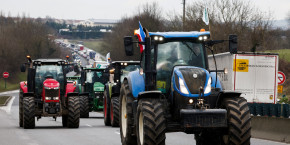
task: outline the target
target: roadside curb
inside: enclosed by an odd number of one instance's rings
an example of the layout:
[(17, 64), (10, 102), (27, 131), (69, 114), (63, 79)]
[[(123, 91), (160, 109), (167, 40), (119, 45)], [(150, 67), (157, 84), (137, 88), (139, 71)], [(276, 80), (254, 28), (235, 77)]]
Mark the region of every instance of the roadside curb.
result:
[(7, 105), (11, 99), (12, 97), (13, 96), (9, 96), (9, 97), (2, 106), (1, 104), (0, 107), (4, 106), (8, 106)]
[(269, 117), (261, 116), (255, 116), (253, 117), (252, 118), (252, 136), (253, 138), (257, 138), (275, 141), (287, 143), (290, 143), (290, 131), (289, 133), (290, 127), (290, 119), (288, 118)]

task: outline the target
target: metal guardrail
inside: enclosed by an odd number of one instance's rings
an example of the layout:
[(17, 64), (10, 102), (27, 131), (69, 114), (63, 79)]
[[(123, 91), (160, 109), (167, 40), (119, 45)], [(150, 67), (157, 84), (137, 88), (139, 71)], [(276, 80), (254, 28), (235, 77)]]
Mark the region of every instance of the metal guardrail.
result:
[(259, 103), (248, 103), (250, 109), (250, 113), (255, 116), (269, 116), (274, 117), (289, 118), (290, 116), (290, 104), (277, 104)]

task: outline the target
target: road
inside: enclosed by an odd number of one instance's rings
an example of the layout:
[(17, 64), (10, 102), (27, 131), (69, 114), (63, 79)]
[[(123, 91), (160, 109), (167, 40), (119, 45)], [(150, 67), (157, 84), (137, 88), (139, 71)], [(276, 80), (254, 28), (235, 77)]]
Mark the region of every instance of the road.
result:
[[(18, 110), (19, 104), (18, 99), (19, 99), (17, 90), (12, 92), (4, 93), (0, 93), (0, 95), (9, 95), (14, 97), (8, 104), (8, 106), (0, 107), (0, 145), (50, 145), (54, 144), (59, 145), (121, 145), (120, 138), (120, 132), (119, 128), (115, 128), (104, 126), (103, 120), (103, 116), (102, 112), (91, 112), (90, 115), (91, 117), (87, 119), (81, 119), (80, 123), (80, 127), (77, 129), (70, 129), (62, 127), (61, 118), (57, 118), (55, 122), (53, 118), (42, 118), (38, 121), (36, 121), (36, 128), (27, 130), (19, 127), (18, 122)], [(166, 145), (195, 145), (194, 135), (188, 135), (180, 132), (178, 133), (166, 133)], [(253, 145), (286, 145), (283, 143), (281, 143), (264, 140), (256, 139), (252, 139), (251, 141)]]

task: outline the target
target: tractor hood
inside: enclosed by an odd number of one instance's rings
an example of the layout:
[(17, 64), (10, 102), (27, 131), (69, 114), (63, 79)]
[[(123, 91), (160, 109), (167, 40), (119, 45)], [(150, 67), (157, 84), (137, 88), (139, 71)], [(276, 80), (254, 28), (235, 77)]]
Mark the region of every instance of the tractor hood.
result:
[(99, 82), (95, 82), (94, 85), (94, 91), (96, 92), (99, 91), (97, 92), (104, 91), (104, 84), (103, 84)]
[(59, 82), (54, 79), (48, 78), (50, 79), (46, 79), (43, 83), (44, 88), (47, 89), (58, 89), (60, 85)]
[(190, 97), (200, 97), (207, 96), (211, 94), (211, 85), (212, 79), (208, 71), (202, 68), (189, 66), (178, 66), (174, 68), (172, 77), (173, 87), (175, 91), (176, 91), (183, 96)]

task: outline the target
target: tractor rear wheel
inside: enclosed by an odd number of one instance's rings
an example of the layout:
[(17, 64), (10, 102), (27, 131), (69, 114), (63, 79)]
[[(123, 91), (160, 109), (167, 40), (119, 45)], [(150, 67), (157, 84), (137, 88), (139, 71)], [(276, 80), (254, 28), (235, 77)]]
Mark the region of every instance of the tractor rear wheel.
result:
[(251, 131), (251, 122), (250, 111), (247, 102), (245, 98), (240, 97), (238, 98), (231, 98), (225, 99), (223, 103), (227, 110), (228, 118), (228, 134), (223, 136), (223, 138), (224, 144), (229, 145), (250, 145)]
[(80, 117), (80, 104), (79, 97), (75, 96), (71, 96), (69, 97), (68, 98), (68, 113), (67, 124), (68, 128), (77, 128), (79, 127)]
[(134, 130), (133, 123), (134, 125), (133, 111), (132, 104), (134, 99), (133, 98), (132, 92), (130, 91), (128, 83), (125, 79), (121, 87), (120, 98), (120, 131), (121, 141), (123, 145), (136, 145), (137, 143), (136, 135), (134, 135)]
[(83, 118), (88, 118), (89, 116), (89, 110), (90, 112), (89, 107), (89, 100), (88, 96), (80, 96), (79, 100), (80, 98), (80, 117)]
[(110, 112), (111, 116), (110, 114), (111, 119), (111, 123), (112, 127), (119, 127), (119, 115), (120, 111), (119, 106), (119, 97), (114, 97), (112, 98), (111, 99)]
[(23, 92), (21, 88), (19, 91), (19, 126), (22, 127), (23, 127)]
[(111, 122), (110, 117), (110, 101), (108, 100), (110, 100), (107, 94), (107, 92), (105, 89), (104, 94), (104, 106), (103, 110), (104, 114), (104, 123), (106, 126), (110, 126), (111, 125), (110, 122)]
[(35, 128), (35, 104), (34, 97), (24, 97), (23, 100), (23, 125), (24, 129), (31, 129)]
[(165, 141), (166, 137), (165, 135), (166, 129), (166, 121), (164, 115), (164, 110), (161, 103), (157, 100), (150, 99), (142, 99), (138, 101), (137, 116), (137, 131), (136, 129), (138, 141), (138, 145), (144, 145), (142, 144), (151, 145), (165, 145)]

